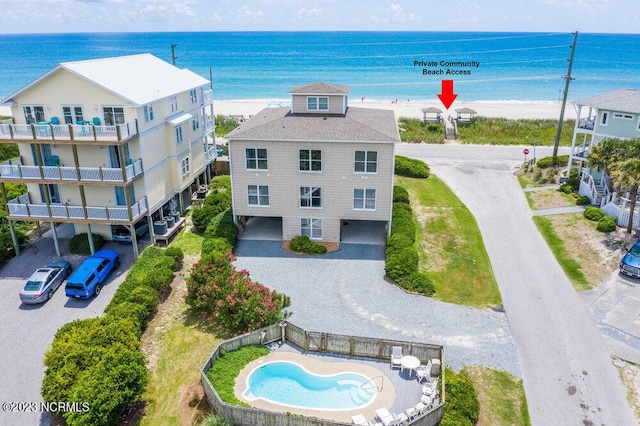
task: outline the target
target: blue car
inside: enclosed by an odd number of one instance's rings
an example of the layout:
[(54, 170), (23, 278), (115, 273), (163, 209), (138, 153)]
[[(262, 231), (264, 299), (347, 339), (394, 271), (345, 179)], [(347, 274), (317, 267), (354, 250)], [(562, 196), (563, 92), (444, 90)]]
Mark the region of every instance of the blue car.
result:
[(100, 293), (102, 286), (110, 272), (114, 269), (118, 269), (120, 265), (120, 261), (118, 253), (112, 250), (100, 250), (92, 256), (88, 257), (68, 279), (65, 288), (65, 294), (69, 297), (87, 299)]
[(620, 272), (631, 277), (640, 278), (640, 239), (631, 247), (621, 261), (619, 266)]

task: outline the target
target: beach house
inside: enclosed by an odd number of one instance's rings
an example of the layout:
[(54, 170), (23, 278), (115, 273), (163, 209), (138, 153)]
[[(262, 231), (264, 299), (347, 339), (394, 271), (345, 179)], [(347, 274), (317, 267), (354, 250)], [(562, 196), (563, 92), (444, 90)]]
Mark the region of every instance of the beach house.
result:
[[(24, 220), (57, 223), (73, 223), (76, 233), (99, 234), (109, 241), (117, 225), (128, 227), (134, 251), (137, 256), (136, 231), (142, 221), (147, 221), (153, 239), (166, 238), (182, 220), (180, 216), (190, 204), (193, 192), (209, 181), (211, 165), (216, 159), (212, 94), (208, 80), (186, 69), (180, 69), (150, 54), (126, 56), (62, 63), (4, 100), (11, 109), (14, 123), (0, 123), (0, 143), (17, 143), (21, 157), (0, 164), (0, 184), (5, 201), (9, 223)], [(26, 183), (27, 193), (10, 200), (6, 199), (6, 182)]]
[(275, 227), (284, 241), (302, 235), (323, 242), (339, 242), (346, 230), (362, 229), (362, 235), (388, 235), (391, 218), (395, 144), (400, 141), (397, 125), (393, 111), (352, 107), (348, 105), (349, 86), (320, 82), (296, 87), (290, 90), (291, 107), (266, 108), (228, 134), (234, 217), (242, 227), (253, 218), (271, 218), (269, 226)]
[[(629, 192), (619, 194), (615, 189), (610, 178), (605, 171), (589, 167), (587, 157), (591, 147), (606, 139), (630, 139), (640, 137), (640, 90), (628, 89), (621, 89), (578, 100), (573, 102), (577, 115), (568, 165), (567, 177), (577, 170), (580, 181), (579, 194), (588, 196), (593, 204), (603, 209), (607, 215), (615, 215), (619, 226), (627, 226), (631, 206)], [(634, 217), (634, 228), (640, 228), (640, 215), (636, 203)]]

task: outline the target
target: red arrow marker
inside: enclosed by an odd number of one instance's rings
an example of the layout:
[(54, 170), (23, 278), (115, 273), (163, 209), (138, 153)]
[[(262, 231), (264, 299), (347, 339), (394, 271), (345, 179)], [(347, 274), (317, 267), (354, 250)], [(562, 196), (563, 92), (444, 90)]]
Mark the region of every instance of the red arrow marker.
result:
[(438, 94), (438, 96), (441, 101), (447, 110), (455, 100), (458, 95), (453, 93), (454, 89), (453, 88), (454, 84), (453, 80), (442, 80), (442, 85), (441, 94)]

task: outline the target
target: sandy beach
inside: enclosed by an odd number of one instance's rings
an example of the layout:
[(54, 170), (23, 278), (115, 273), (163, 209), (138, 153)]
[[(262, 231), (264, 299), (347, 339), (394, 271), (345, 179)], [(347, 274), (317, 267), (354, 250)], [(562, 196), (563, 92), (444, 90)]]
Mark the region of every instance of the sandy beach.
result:
[[(479, 116), (494, 117), (502, 117), (512, 119), (558, 119), (560, 114), (561, 102), (540, 102), (510, 101), (506, 102), (494, 101), (456, 102), (446, 111), (439, 101), (398, 101), (397, 103), (356, 99), (350, 99), (350, 106), (393, 110), (397, 118), (406, 117), (423, 118), (422, 108), (431, 107), (436, 107), (443, 110), (442, 116), (446, 119), (450, 116), (456, 117), (455, 109), (466, 107), (476, 110)], [(214, 100), (214, 110), (216, 115), (235, 116), (242, 116), (248, 118), (268, 106), (287, 106), (290, 104), (285, 100), (276, 100), (271, 102), (263, 100), (240, 100), (218, 101)], [(572, 104), (568, 103), (565, 110), (565, 119), (575, 119), (576, 114)]]

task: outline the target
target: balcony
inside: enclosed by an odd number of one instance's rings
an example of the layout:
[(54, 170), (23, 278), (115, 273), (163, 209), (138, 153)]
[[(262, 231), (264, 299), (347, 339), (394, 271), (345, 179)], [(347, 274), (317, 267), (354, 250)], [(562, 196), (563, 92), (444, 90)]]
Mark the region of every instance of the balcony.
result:
[(594, 130), (596, 117), (592, 115), (592, 117), (585, 118), (581, 118), (578, 123), (578, 127), (579, 129), (588, 130)]
[(212, 90), (205, 90), (203, 93), (203, 97), (202, 104), (204, 105), (209, 103), (213, 101), (213, 97)]
[(47, 123), (45, 124), (0, 124), (0, 141), (18, 142), (22, 141), (50, 143), (54, 142), (58, 143), (71, 142), (83, 142), (89, 144), (97, 142), (103, 143), (114, 142), (121, 142), (126, 141), (138, 134), (137, 121), (135, 120), (122, 124), (107, 126), (98, 126), (91, 124), (70, 124), (56, 125)]
[(0, 165), (0, 181), (10, 182), (41, 183), (48, 183), (53, 184), (62, 182), (83, 184), (90, 183), (103, 183), (124, 184), (143, 174), (142, 161), (139, 159), (126, 166), (124, 176), (121, 168), (91, 167), (40, 166), (30, 166), (22, 165), (20, 159), (13, 159), (1, 164)]
[(205, 163), (209, 163), (213, 161), (217, 158), (217, 154), (216, 145), (210, 144), (208, 146), (207, 144), (207, 149), (205, 152)]
[(28, 194), (25, 195), (9, 201), (7, 205), (9, 213), (9, 219), (18, 220), (52, 220), (66, 222), (90, 222), (113, 223), (117, 222), (126, 223), (130, 223), (147, 213), (148, 209), (146, 196), (131, 206), (132, 214), (130, 218), (127, 206), (108, 207), (104, 206), (89, 206), (58, 204), (34, 204), (29, 202)]

